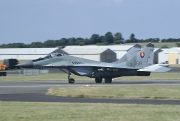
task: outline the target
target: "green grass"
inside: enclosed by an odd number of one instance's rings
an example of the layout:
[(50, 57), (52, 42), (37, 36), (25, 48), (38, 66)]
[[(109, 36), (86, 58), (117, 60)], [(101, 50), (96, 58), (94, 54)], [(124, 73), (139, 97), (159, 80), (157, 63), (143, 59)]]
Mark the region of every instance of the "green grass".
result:
[[(42, 74), (35, 76), (28, 76), (18, 75), (2, 77), (1, 75), (0, 80), (1, 81), (43, 81), (56, 80), (58, 81), (63, 80), (67, 80), (67, 74), (61, 73), (52, 73), (48, 74)], [(114, 79), (114, 81), (117, 80), (180, 80), (180, 74), (178, 73), (152, 73), (151, 76), (127, 76), (121, 77)], [(94, 81), (94, 79), (92, 78), (85, 77), (73, 75), (70, 76), (76, 80), (82, 80), (87, 81), (85, 80), (90, 80)]]
[[(154, 44), (155, 48), (160, 48), (164, 45), (166, 45), (170, 48), (174, 47), (178, 47), (176, 46), (176, 42), (164, 42), (160, 43), (151, 43)], [(149, 43), (137, 43), (139, 44), (143, 47), (147, 45)], [(134, 45), (136, 43), (125, 43), (125, 45)]]
[(66, 103), (29, 103), (23, 102), (25, 103), (13, 102), (0, 102), (0, 121), (179, 121), (180, 117), (180, 106), (178, 105), (131, 105), (111, 104), (88, 104)]
[(49, 95), (71, 97), (90, 98), (123, 98), (144, 99), (180, 99), (180, 87), (178, 86), (126, 86), (108, 87), (88, 87), (84, 86), (86, 87), (57, 87), (49, 89), (50, 90), (46, 93)]

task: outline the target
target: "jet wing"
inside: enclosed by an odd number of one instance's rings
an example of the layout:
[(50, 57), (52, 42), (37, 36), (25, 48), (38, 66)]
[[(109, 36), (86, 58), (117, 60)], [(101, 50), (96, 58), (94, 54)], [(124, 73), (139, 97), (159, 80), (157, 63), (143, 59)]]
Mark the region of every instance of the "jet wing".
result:
[(167, 64), (156, 64), (151, 66), (150, 66), (137, 70), (138, 71), (154, 72), (166, 72), (172, 69), (168, 67), (171, 65)]

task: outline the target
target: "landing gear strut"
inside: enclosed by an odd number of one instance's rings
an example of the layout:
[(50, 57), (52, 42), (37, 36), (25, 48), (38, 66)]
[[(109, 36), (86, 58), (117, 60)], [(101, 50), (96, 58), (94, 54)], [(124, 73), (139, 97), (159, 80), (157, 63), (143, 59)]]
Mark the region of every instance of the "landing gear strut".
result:
[(102, 83), (102, 78), (95, 78), (95, 82), (98, 83)]
[(105, 83), (111, 83), (112, 82), (112, 78), (105, 78), (104, 82), (105, 80)]
[(68, 82), (71, 84), (75, 83), (75, 80), (72, 78), (70, 78), (71, 73), (70, 72), (68, 69)]

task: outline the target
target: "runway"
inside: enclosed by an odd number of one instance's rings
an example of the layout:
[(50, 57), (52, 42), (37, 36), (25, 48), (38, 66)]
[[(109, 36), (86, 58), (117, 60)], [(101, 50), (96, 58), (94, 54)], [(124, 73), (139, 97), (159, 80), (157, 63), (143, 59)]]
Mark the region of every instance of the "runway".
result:
[(107, 84), (103, 83), (101, 84), (97, 84), (93, 81), (78, 81), (77, 80), (75, 84), (68, 84), (67, 81), (30, 81), (24, 82), (26, 81), (12, 82), (13, 81), (5, 82), (0, 82), (0, 101), (12, 101), (33, 102), (59, 102), (80, 103), (108, 103), (129, 104), (149, 104), (160, 105), (165, 104), (176, 105), (180, 105), (180, 100), (165, 100), (135, 99), (102, 99), (90, 98), (92, 99), (86, 98), (76, 98), (64, 97), (60, 97), (45, 95), (45, 94), (49, 88), (54, 87), (70, 87), (74, 86), (78, 87), (83, 86), (130, 86), (180, 86), (180, 80), (163, 80), (165, 81), (159, 80), (152, 80), (146, 81), (148, 80), (137, 81), (139, 80), (134, 81), (130, 81), (124, 80), (126, 81), (115, 81), (114, 80), (112, 84)]

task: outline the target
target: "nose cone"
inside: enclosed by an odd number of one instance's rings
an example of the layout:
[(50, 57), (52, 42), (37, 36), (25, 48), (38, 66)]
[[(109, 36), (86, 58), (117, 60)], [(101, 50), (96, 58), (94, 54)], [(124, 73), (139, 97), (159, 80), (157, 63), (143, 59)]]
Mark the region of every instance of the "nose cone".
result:
[(28, 62), (21, 63), (16, 65), (16, 67), (29, 68), (33, 68), (33, 61), (26, 61)]

